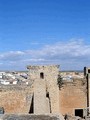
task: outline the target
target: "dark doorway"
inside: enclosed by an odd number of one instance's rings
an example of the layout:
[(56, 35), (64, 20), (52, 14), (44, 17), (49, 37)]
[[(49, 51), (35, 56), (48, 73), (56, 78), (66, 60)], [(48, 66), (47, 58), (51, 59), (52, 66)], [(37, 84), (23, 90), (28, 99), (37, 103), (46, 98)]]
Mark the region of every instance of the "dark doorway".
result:
[(40, 74), (40, 78), (43, 79), (44, 79), (44, 73), (42, 71)]
[(83, 109), (75, 109), (75, 116), (78, 116), (83, 118)]
[(35, 113), (34, 112), (34, 102), (33, 104), (34, 100), (34, 97), (32, 97), (31, 106), (30, 107), (29, 114)]

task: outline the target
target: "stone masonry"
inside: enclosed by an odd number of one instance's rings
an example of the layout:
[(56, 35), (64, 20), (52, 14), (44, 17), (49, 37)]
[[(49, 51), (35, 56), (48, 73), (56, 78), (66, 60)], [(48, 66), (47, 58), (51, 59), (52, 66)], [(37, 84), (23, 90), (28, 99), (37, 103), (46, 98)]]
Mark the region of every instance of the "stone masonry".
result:
[(41, 113), (41, 114), (49, 112), (52, 113), (59, 113), (59, 89), (57, 84), (57, 80), (59, 72), (59, 66), (57, 65), (53, 65), (49, 66), (30, 66), (26, 67), (30, 70), (29, 71), (30, 80), (34, 81), (34, 112), (37, 114)]
[(0, 107), (3, 107), (5, 111), (5, 113), (9, 113), (7, 114), (14, 113), (12, 114), (19, 113), (29, 113), (30, 108), (31, 104), (31, 101), (33, 93), (33, 88), (30, 88), (30, 86), (16, 86), (18, 87), (12, 86), (1, 86), (0, 89)]
[[(89, 71), (87, 68), (85, 79), (84, 77), (81, 81), (80, 79), (72, 80), (71, 82), (67, 80), (68, 81), (64, 82), (60, 89), (60, 91), (57, 82), (57, 80), (59, 72), (59, 66), (57, 65), (46, 65), (44, 66), (28, 66), (27, 68), (29, 69), (28, 76), (28, 85), (9, 85), (5, 86), (1, 85), (0, 88), (0, 107), (4, 107), (5, 113), (11, 114), (9, 113), (29, 114), (27, 113), (34, 114), (47, 114), (51, 113), (53, 114), (60, 113), (64, 115), (66, 114), (73, 115), (77, 115), (77, 111), (81, 111), (80, 114), (84, 114), (81, 116), (85, 116), (84, 111), (85, 110), (90, 106), (90, 91), (89, 93), (90, 83), (89, 85), (90, 76), (86, 77)], [(76, 114), (75, 112), (76, 110)]]
[(63, 115), (68, 114), (74, 116), (75, 116), (75, 110), (79, 110), (82, 109), (83, 111), (83, 117), (84, 116), (87, 114), (85, 113), (84, 112), (86, 112), (87, 104), (87, 92), (86, 87), (87, 85), (85, 81), (83, 80), (76, 79), (72, 82), (67, 82), (69, 81), (64, 82), (64, 83), (60, 91), (59, 90), (60, 94), (60, 109), (61, 109), (60, 111)]

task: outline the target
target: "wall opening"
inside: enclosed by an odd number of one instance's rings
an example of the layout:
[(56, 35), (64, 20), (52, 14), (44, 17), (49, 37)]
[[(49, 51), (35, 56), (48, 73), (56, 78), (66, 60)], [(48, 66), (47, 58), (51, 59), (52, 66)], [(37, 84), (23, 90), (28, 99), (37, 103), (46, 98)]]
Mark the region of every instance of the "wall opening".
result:
[(3, 107), (0, 107), (0, 114), (4, 114), (5, 112)]
[(34, 94), (32, 97), (31, 104), (30, 108), (29, 113), (30, 114), (34, 113)]
[(51, 106), (51, 101), (49, 95), (49, 91), (48, 93), (47, 91), (46, 96), (49, 100), (49, 103), (50, 113), (52, 113)]
[(40, 78), (43, 79), (44, 79), (44, 73), (42, 71), (40, 74)]
[(47, 92), (46, 95), (47, 98), (49, 98), (49, 92)]
[(83, 109), (75, 109), (75, 116), (78, 116), (83, 118)]
[(90, 73), (90, 69), (88, 69), (88, 73)]

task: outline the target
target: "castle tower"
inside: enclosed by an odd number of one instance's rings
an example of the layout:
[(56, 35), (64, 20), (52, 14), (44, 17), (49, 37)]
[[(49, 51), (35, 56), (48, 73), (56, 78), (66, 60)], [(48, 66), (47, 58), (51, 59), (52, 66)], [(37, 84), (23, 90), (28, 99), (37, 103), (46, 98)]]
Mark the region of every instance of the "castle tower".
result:
[(29, 69), (29, 79), (34, 81), (34, 113), (36, 114), (51, 113), (59, 113), (59, 89), (57, 84), (57, 80), (59, 72), (59, 66), (57, 65), (49, 65), (45, 66), (30, 66), (26, 67)]

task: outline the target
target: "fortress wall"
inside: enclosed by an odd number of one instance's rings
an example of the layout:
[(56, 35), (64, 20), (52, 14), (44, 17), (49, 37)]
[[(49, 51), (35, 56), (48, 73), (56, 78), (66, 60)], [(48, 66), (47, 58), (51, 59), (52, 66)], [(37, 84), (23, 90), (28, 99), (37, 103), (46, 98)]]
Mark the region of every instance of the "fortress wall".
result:
[[(64, 83), (60, 91), (57, 84), (57, 81), (58, 73), (59, 69), (58, 66), (29, 66), (29, 79), (27, 80), (34, 80), (33, 85), (31, 86), (8, 86), (0, 87), (0, 107), (4, 107), (6, 113), (28, 113), (30, 110), (30, 108), (33, 94), (34, 96), (34, 103), (33, 101), (34, 107), (34, 112), (35, 114), (46, 113), (60, 113), (65, 114), (67, 113), (71, 115), (73, 114), (74, 116), (75, 112), (75, 109), (86, 109), (87, 105), (87, 97), (86, 84), (82, 82), (85, 82), (81, 80), (76, 80), (73, 82), (68, 82)], [(40, 73), (43, 73), (43, 76), (40, 77)], [(47, 98), (47, 94), (48, 92), (48, 96)]]
[(58, 87), (53, 85), (53, 87), (52, 85), (49, 89), (49, 93), (51, 106), (51, 113), (59, 113), (60, 111), (59, 105), (60, 107), (59, 102), (59, 91)]
[(9, 90), (7, 88), (4, 90), (0, 91), (0, 107), (3, 107), (5, 111), (5, 113), (28, 113), (30, 109), (31, 102), (32, 96), (32, 91), (29, 91), (28, 93), (28, 89), (26, 90), (20, 90), (16, 89), (15, 91), (15, 89)]
[(66, 114), (67, 113), (71, 115), (75, 115), (75, 109), (86, 109), (87, 107), (87, 96), (86, 85), (84, 84), (83, 86), (83, 82), (80, 80), (76, 80), (76, 82), (75, 83), (71, 83), (69, 82), (65, 83), (59, 93), (60, 95), (60, 110), (62, 114)]

